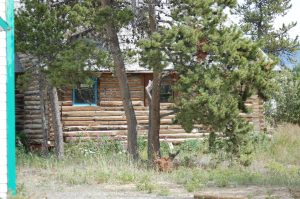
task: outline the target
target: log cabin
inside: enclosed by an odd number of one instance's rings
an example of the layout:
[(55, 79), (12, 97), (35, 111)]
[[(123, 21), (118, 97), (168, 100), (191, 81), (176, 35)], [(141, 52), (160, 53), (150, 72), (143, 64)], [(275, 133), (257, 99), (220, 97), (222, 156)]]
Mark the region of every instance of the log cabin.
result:
[[(64, 89), (59, 92), (59, 98), (61, 118), (63, 126), (64, 142), (71, 142), (80, 139), (96, 139), (105, 136), (126, 142), (127, 128), (125, 115), (117, 79), (114, 74), (107, 70), (95, 72), (95, 78), (93, 78), (93, 86), (89, 86), (84, 84), (78, 85), (76, 89)], [(24, 93), (17, 92), (17, 130), (25, 133), (31, 145), (41, 145), (43, 139), (40, 111), (40, 103), (38, 93), (38, 81), (34, 79), (28, 89)], [(138, 130), (139, 136), (146, 136), (148, 125), (148, 104), (145, 89), (152, 77), (152, 72), (138, 66), (128, 66), (127, 71), (128, 81), (138, 123)], [(160, 140), (168, 142), (177, 143), (193, 139), (202, 139), (210, 133), (199, 123), (191, 133), (187, 133), (180, 125), (172, 123), (176, 115), (172, 114), (161, 118), (160, 135)], [(175, 72), (169, 71), (168, 76), (163, 79), (161, 90), (161, 115), (166, 115), (172, 111), (173, 100), (177, 96), (172, 90), (172, 85), (176, 82), (177, 77)], [(247, 106), (253, 110), (250, 114), (243, 114), (243, 117), (253, 124), (255, 131), (262, 131), (265, 127), (265, 122), (263, 112), (263, 102), (256, 94), (248, 99)], [(19, 55), (19, 63), (24, 67), (28, 67), (32, 65), (32, 60), (24, 55)], [(52, 127), (48, 125), (48, 129), (50, 133), (49, 140), (51, 144), (54, 140)], [(48, 114), (51, 121), (51, 114)], [(45, 107), (47, 111), (50, 108)]]
[(16, 177), (15, 154), (15, 122), (14, 81), (14, 11), (14, 0), (0, 0), (0, 198), (6, 199), (9, 193), (15, 194), (16, 190)]

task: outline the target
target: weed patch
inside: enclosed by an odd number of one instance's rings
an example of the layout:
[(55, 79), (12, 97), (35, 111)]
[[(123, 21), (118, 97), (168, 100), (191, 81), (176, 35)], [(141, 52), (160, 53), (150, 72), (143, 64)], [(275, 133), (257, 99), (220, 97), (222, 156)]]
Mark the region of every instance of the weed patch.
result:
[(141, 176), (139, 180), (138, 180), (136, 184), (137, 190), (149, 193), (153, 193), (154, 191), (157, 187), (157, 185), (153, 183), (153, 182), (150, 176), (148, 175), (143, 175), (145, 176)]

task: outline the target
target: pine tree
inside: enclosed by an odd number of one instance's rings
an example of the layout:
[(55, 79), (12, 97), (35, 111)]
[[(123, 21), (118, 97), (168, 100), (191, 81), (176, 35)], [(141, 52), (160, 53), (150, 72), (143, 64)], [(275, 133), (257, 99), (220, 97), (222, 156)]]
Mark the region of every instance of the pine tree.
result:
[[(77, 83), (79, 76), (83, 77), (82, 82), (89, 78), (85, 68), (86, 66), (85, 61), (92, 59), (96, 52), (94, 45), (83, 39), (74, 40), (73, 37), (76, 33), (76, 29), (78, 18), (74, 18), (72, 14), (66, 15), (66, 13), (71, 13), (77, 10), (75, 6), (66, 4), (58, 5), (51, 2), (43, 2), (36, 0), (22, 0), (23, 7), (16, 12), (15, 23), (16, 29), (15, 33), (16, 37), (16, 48), (17, 52), (21, 52), (32, 56), (36, 61), (32, 67), (27, 69), (24, 77), (31, 77), (31, 74), (36, 72), (38, 76), (41, 107), (41, 114), (43, 130), (43, 148), (46, 155), (47, 153), (48, 130), (46, 122), (45, 105), (44, 99), (47, 94), (44, 90), (47, 89), (51, 100), (51, 108), (53, 119), (52, 121), (55, 132), (55, 144), (56, 154), (59, 159), (63, 158), (64, 154), (62, 128), (58, 105), (57, 91), (56, 87), (60, 87), (63, 83), (69, 82), (63, 86), (72, 86)], [(76, 74), (79, 75), (76, 79), (72, 79)], [(81, 52), (80, 56), (74, 52)]]
[(245, 0), (242, 4), (238, 6), (235, 13), (241, 17), (240, 23), (241, 27), (245, 34), (250, 36), (252, 40), (260, 42), (262, 45), (262, 50), (268, 54), (276, 57), (281, 56), (286, 56), (292, 62), (294, 53), (298, 50), (299, 46), (298, 36), (294, 38), (290, 37), (289, 31), (297, 25), (297, 23), (293, 22), (286, 24), (284, 23), (280, 28), (276, 29), (274, 25), (275, 19), (280, 16), (284, 17), (291, 8), (292, 7), (291, 0)]
[[(17, 50), (33, 56), (38, 59), (40, 70), (45, 76), (52, 87), (73, 87), (80, 83), (88, 82), (91, 75), (90, 70), (99, 67), (105, 67), (114, 72), (119, 82), (128, 128), (128, 151), (134, 159), (138, 159), (137, 144), (137, 123), (130, 95), (124, 62), (126, 54), (121, 51), (120, 42), (118, 36), (122, 27), (126, 27), (133, 18), (129, 3), (124, 1), (112, 1), (108, 0), (96, 1), (92, 0), (82, 1), (52, 1), (24, 0), (25, 8), (19, 10), (16, 19)], [(56, 94), (55, 89), (49, 94)], [(54, 118), (60, 114), (54, 114)], [(56, 123), (55, 126), (62, 126)], [(53, 96), (52, 99), (58, 99)]]
[(294, 69), (285, 68), (280, 71), (276, 76), (275, 80), (278, 84), (278, 88), (274, 94), (273, 97), (274, 100), (269, 101), (266, 105), (266, 117), (270, 120), (271, 124), (275, 124), (276, 125), (282, 123), (287, 123), (300, 124), (300, 69), (300, 65), (296, 65)]
[(245, 37), (242, 31), (235, 25), (228, 25), (226, 21), (225, 8), (234, 9), (236, 4), (234, 0), (230, 1), (221, 0), (217, 1), (211, 0), (173, 0), (170, 5), (171, 9), (171, 18), (170, 22), (171, 26), (163, 26), (148, 39), (141, 40), (140, 44), (143, 53), (142, 60), (147, 65), (151, 65), (159, 60), (157, 67), (162, 69), (171, 64), (173, 65), (180, 76), (180, 78), (175, 88), (180, 94), (176, 101), (177, 115), (176, 119), (188, 132), (193, 129), (194, 124), (203, 124), (209, 127), (212, 132), (222, 132), (229, 138), (227, 145), (230, 152), (237, 154), (239, 151), (239, 146), (243, 144), (243, 136), (251, 130), (251, 126), (240, 117), (240, 112), (248, 112), (244, 102), (253, 94), (257, 93), (264, 98), (269, 97), (273, 87), (271, 80), (273, 76), (272, 69), (274, 65), (261, 51), (258, 44), (253, 42)]

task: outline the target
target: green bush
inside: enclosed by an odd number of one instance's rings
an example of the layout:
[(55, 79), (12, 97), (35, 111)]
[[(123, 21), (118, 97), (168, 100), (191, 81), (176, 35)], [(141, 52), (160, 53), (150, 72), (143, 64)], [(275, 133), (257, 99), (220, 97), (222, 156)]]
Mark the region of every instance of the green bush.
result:
[(279, 124), (285, 122), (296, 124), (300, 124), (300, 65), (299, 65), (293, 69), (295, 70), (284, 69), (277, 73), (275, 80), (278, 86), (277, 91), (273, 94), (273, 99), (267, 102), (265, 107), (266, 111), (266, 117), (268, 121), (272, 124)]
[(187, 152), (199, 152), (203, 150), (204, 148), (204, 143), (202, 141), (198, 140), (188, 140), (184, 141), (181, 145), (180, 143), (179, 149), (182, 151)]
[(123, 152), (123, 147), (120, 141), (115, 140), (107, 137), (102, 137), (96, 140), (80, 140), (76, 142), (72, 143), (65, 144), (65, 155), (68, 157), (79, 157), (83, 156), (85, 157), (90, 156), (94, 156), (106, 154), (110, 154), (119, 153)]

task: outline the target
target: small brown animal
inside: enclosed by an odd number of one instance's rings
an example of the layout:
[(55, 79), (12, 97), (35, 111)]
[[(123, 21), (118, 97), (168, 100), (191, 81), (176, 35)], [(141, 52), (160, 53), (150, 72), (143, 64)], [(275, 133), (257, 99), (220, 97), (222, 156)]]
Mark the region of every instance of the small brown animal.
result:
[(169, 157), (163, 157), (157, 158), (154, 162), (156, 166), (156, 167), (159, 171), (166, 172), (171, 172), (173, 168), (173, 162), (174, 158), (178, 155), (180, 151), (178, 150), (175, 154), (169, 153)]

